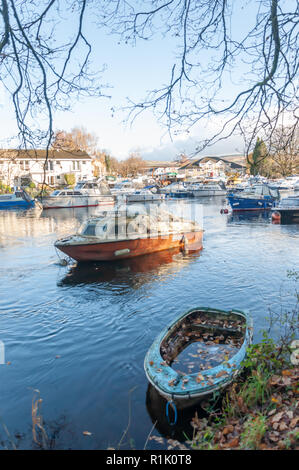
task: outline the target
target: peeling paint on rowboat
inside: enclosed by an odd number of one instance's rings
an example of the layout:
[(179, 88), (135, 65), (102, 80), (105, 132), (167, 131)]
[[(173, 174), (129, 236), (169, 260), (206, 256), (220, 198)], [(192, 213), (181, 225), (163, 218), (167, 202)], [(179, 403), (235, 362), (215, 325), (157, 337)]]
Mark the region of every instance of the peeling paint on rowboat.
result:
[[(176, 405), (180, 408), (191, 406), (205, 397), (224, 388), (232, 382), (240, 372), (242, 367), (242, 362), (246, 356), (246, 351), (252, 340), (252, 322), (248, 313), (238, 310), (227, 311), (203, 307), (200, 307), (190, 310), (177, 318), (160, 333), (146, 354), (144, 362), (144, 370), (149, 381), (152, 385), (162, 396), (168, 400), (173, 400)], [(246, 327), (243, 338), (243, 342), (241, 346), (234, 355), (227, 360), (214, 367), (196, 371), (196, 372), (182, 375), (166, 362), (162, 356), (161, 345), (175, 332), (179, 325), (182, 325), (198, 312), (206, 314), (212, 317), (218, 315), (227, 316), (228, 319), (233, 316), (242, 318), (245, 323)]]

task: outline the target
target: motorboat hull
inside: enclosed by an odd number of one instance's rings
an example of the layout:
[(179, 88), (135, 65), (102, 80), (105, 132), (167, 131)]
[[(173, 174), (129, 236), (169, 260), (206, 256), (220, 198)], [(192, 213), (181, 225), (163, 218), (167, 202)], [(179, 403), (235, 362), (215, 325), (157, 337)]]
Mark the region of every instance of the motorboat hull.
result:
[(12, 201), (0, 201), (0, 210), (3, 210), (15, 208), (27, 209), (32, 208), (35, 206), (35, 201), (29, 202), (22, 200), (14, 200)]
[(16, 190), (16, 191), (12, 193), (0, 194), (0, 209), (4, 210), (17, 208), (15, 209), (27, 209), (35, 207), (35, 201), (23, 190)]
[(194, 231), (181, 233), (143, 237), (132, 239), (109, 241), (93, 242), (89, 239), (86, 243), (82, 242), (78, 243), (70, 241), (73, 238), (58, 240), (54, 246), (67, 255), (79, 262), (98, 261), (113, 261), (113, 260), (130, 258), (170, 249), (179, 248), (186, 251), (197, 251), (202, 249), (203, 230)]
[(229, 203), (233, 211), (256, 210), (271, 210), (274, 204), (275, 199), (269, 198), (257, 198), (241, 197), (233, 195), (229, 195), (228, 198)]
[(133, 202), (148, 202), (161, 201), (165, 199), (165, 195), (159, 194), (129, 194), (125, 196), (126, 200), (126, 202), (130, 203)]
[(101, 205), (115, 205), (115, 198), (112, 196), (103, 196), (99, 195), (91, 196), (75, 196), (69, 196), (47, 197), (41, 198), (40, 202), (42, 203), (43, 209), (49, 209), (70, 208), (91, 207), (95, 207)]

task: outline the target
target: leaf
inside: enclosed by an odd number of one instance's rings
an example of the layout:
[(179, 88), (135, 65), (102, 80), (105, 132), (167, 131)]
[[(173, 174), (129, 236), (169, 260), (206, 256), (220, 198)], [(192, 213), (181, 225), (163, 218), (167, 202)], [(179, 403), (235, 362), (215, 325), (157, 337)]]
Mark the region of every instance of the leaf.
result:
[(223, 370), (219, 372), (218, 373), (216, 376), (218, 378), (224, 376), (222, 375), (226, 375), (229, 373), (227, 371)]
[(283, 376), (292, 376), (293, 375), (291, 370), (283, 370), (282, 373)]
[(196, 382), (199, 383), (204, 380), (204, 378), (202, 374), (198, 373), (197, 377), (196, 378)]
[(272, 421), (272, 423), (280, 421), (282, 417), (284, 414), (284, 412), (281, 412), (277, 413), (277, 414), (273, 416)]

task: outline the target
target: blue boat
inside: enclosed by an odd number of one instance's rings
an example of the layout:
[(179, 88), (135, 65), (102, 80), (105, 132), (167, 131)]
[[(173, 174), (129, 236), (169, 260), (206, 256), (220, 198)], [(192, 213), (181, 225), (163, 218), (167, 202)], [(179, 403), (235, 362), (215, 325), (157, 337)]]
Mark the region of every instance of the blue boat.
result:
[(144, 367), (147, 378), (154, 388), (165, 398), (179, 408), (185, 408), (194, 404), (209, 395), (221, 390), (234, 380), (241, 370), (242, 362), (246, 355), (247, 348), (252, 342), (252, 327), (251, 320), (247, 313), (237, 310), (227, 311), (203, 307), (199, 307), (190, 310), (177, 318), (161, 332), (148, 351), (145, 358)]
[(263, 184), (252, 187), (246, 188), (240, 193), (229, 193), (227, 198), (231, 207), (233, 211), (256, 210), (270, 210), (275, 204), (275, 202), (279, 200), (280, 195), (278, 190), (271, 188), (266, 184)]
[(0, 209), (5, 210), (13, 208), (18, 208), (27, 209), (31, 208), (35, 206), (35, 202), (24, 189), (15, 189), (13, 193), (0, 194)]

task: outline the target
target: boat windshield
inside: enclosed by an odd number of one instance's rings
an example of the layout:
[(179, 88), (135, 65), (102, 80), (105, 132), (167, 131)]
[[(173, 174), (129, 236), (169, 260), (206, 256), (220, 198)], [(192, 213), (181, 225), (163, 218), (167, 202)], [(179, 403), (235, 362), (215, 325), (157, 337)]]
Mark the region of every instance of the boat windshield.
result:
[(85, 224), (82, 228), (81, 234), (87, 236), (95, 236), (96, 234), (95, 232), (97, 223), (95, 220), (94, 223), (89, 223)]

